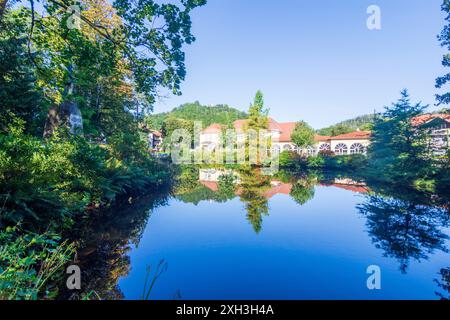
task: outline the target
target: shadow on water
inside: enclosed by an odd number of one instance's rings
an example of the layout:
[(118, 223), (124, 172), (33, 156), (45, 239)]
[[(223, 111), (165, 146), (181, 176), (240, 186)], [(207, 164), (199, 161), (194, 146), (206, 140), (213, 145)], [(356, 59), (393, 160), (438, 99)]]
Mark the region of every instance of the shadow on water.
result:
[(441, 250), (447, 253), (446, 241), (450, 238), (441, 229), (449, 226), (449, 214), (445, 209), (437, 207), (432, 207), (407, 200), (386, 197), (376, 194), (371, 194), (366, 197), (364, 202), (358, 206), (359, 211), (365, 216), (367, 220), (366, 224), (370, 235), (375, 246), (384, 251), (384, 256), (396, 258), (399, 262), (402, 273), (406, 273), (410, 259), (414, 259), (418, 261), (425, 259), (436, 250)]
[[(66, 289), (65, 283), (60, 285), (59, 299), (99, 299), (108, 300), (125, 298), (118, 285), (119, 278), (127, 275), (130, 270), (130, 259), (128, 254), (131, 249), (131, 244), (138, 246), (145, 228), (154, 209), (167, 204), (169, 192), (168, 190), (155, 195), (151, 195), (140, 198), (135, 201), (126, 201), (107, 210), (99, 212), (92, 212), (89, 217), (75, 226), (67, 237), (76, 242), (81, 249), (77, 252), (74, 262), (80, 267), (82, 288), (74, 292)], [(147, 279), (143, 279), (144, 297), (149, 297), (150, 291), (159, 275), (167, 269), (167, 264), (164, 260), (156, 269), (156, 278), (149, 273)], [(151, 282), (147, 288), (147, 281)]]
[[(371, 193), (365, 196), (364, 202), (356, 206), (361, 214), (367, 219), (366, 224), (368, 233), (376, 247), (384, 251), (384, 257), (391, 257), (397, 259), (400, 271), (406, 275), (411, 259), (417, 261), (428, 260), (430, 256), (438, 250), (445, 252), (450, 252), (446, 244), (450, 238), (448, 234), (444, 233), (443, 229), (450, 227), (449, 199), (447, 195), (427, 194), (408, 189), (394, 188), (390, 186), (373, 184)], [(437, 274), (439, 278), (434, 280), (438, 287), (435, 293), (441, 299), (450, 299), (450, 267), (439, 270)]]

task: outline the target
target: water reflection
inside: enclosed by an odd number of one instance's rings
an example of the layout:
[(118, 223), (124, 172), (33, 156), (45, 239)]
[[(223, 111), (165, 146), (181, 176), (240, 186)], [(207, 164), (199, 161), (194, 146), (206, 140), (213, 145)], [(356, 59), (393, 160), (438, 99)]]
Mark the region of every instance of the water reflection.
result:
[[(131, 249), (130, 243), (138, 246), (152, 210), (167, 203), (168, 192), (144, 197), (135, 202), (126, 200), (120, 205), (100, 213), (91, 212), (92, 217), (81, 222), (73, 228), (69, 238), (78, 243), (82, 249), (77, 253), (75, 263), (81, 268), (82, 291), (68, 291), (64, 283), (60, 285), (59, 299), (84, 299), (88, 297), (92, 299), (112, 300), (123, 299), (124, 295), (118, 285), (119, 278), (126, 276), (130, 271), (130, 259), (128, 254)], [(146, 280), (142, 278), (143, 288)]]
[(435, 280), (438, 286), (438, 290), (436, 294), (440, 299), (445, 300), (450, 300), (450, 267), (446, 268), (442, 268), (439, 273), (440, 277), (441, 278)]
[(418, 261), (425, 259), (436, 250), (441, 250), (447, 253), (446, 241), (449, 237), (441, 229), (448, 226), (448, 215), (446, 209), (419, 204), (406, 200), (387, 197), (375, 194), (367, 196), (365, 202), (358, 206), (359, 211), (367, 218), (368, 233), (376, 247), (382, 249), (386, 257), (391, 257), (396, 258), (399, 262), (401, 272), (406, 273), (410, 259), (414, 259)]
[[(212, 215), (219, 204), (223, 206), (232, 200), (240, 205), (243, 210), (234, 209), (238, 214), (242, 211), (250, 226), (248, 228), (254, 237), (257, 233), (259, 238), (264, 237), (264, 226), (271, 212), (280, 213), (281, 208), (270, 208), (269, 202), (280, 205), (280, 201), (270, 202), (277, 195), (289, 196), (293, 200), (289, 206), (306, 207), (311, 203), (319, 214), (321, 209), (317, 201), (328, 201), (324, 187), (330, 186), (362, 195), (356, 209), (364, 217), (367, 235), (371, 238), (373, 246), (382, 251), (385, 258), (396, 260), (402, 273), (406, 273), (412, 261), (421, 262), (428, 259), (438, 251), (448, 252), (447, 244), (449, 237), (443, 229), (449, 227), (448, 199), (433, 195), (415, 194), (409, 191), (393, 190), (386, 187), (363, 182), (354, 177), (333, 174), (313, 173), (291, 174), (283, 170), (274, 176), (266, 176), (254, 168), (224, 169), (203, 169), (192, 166), (186, 166), (180, 171), (177, 183), (170, 192), (171, 196), (182, 203), (201, 207), (200, 203), (204, 201), (212, 202), (206, 208)], [(121, 299), (125, 297), (118, 283), (119, 278), (125, 278), (130, 273), (131, 265), (129, 256), (131, 248), (139, 246), (144, 230), (148, 227), (149, 219), (153, 210), (159, 206), (172, 205), (168, 190), (156, 195), (152, 195), (132, 203), (125, 203), (88, 219), (75, 227), (70, 237), (78, 242), (83, 249), (77, 254), (82, 272), (83, 290), (77, 293), (69, 292), (61, 285), (60, 299), (82, 298), (94, 291), (103, 299)], [(434, 278), (430, 279), (436, 285), (436, 297), (447, 300), (450, 296), (450, 268), (445, 266), (434, 271)], [(139, 294), (144, 290), (143, 297), (150, 296), (147, 289), (154, 286), (144, 274), (140, 282)], [(173, 290), (171, 293), (174, 298), (182, 297), (180, 291)], [(315, 221), (316, 226), (327, 225), (328, 221)], [(138, 262), (147, 265), (149, 261)], [(159, 256), (154, 259), (166, 258)], [(221, 215), (218, 219), (225, 219)], [(354, 230), (355, 234), (361, 230)], [(167, 269), (166, 263), (163, 269)]]

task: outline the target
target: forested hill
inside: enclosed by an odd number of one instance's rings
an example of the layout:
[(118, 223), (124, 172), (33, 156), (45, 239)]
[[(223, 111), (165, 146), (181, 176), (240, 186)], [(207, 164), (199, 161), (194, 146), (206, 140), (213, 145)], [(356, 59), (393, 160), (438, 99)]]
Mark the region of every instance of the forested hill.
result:
[(247, 118), (247, 114), (234, 108), (222, 104), (213, 106), (209, 106), (201, 105), (197, 100), (196, 102), (183, 104), (169, 112), (154, 114), (146, 117), (146, 121), (151, 128), (156, 129), (161, 129), (165, 120), (171, 118), (193, 121), (202, 121), (203, 129), (213, 123), (218, 123), (227, 125), (238, 119)]
[(329, 136), (334, 136), (347, 133), (354, 131), (358, 129), (363, 130), (370, 130), (372, 126), (374, 115), (363, 115), (347, 120), (343, 121), (331, 126), (317, 130), (318, 134)]
[[(364, 115), (360, 116), (347, 120), (343, 121), (331, 126), (317, 130), (317, 133), (321, 135), (332, 136), (348, 133), (354, 131), (358, 129), (363, 130), (371, 130), (373, 122), (374, 117), (373, 113), (369, 115)], [(450, 113), (450, 109), (446, 108), (445, 108), (431, 112), (432, 113)]]

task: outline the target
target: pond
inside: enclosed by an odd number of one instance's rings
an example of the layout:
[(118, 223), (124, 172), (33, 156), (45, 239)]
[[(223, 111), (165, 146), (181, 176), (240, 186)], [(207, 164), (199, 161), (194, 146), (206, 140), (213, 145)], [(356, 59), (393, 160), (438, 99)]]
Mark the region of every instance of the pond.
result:
[[(254, 170), (242, 170), (238, 172), (190, 167), (182, 171), (179, 183), (170, 195), (152, 196), (111, 209), (109, 213), (83, 227), (77, 234), (85, 247), (79, 254), (84, 293), (92, 292), (104, 299), (373, 299), (437, 299), (450, 296), (449, 212), (447, 204), (441, 199), (425, 201), (423, 196), (413, 197), (407, 193), (388, 192), (386, 188), (373, 188), (365, 183), (345, 176), (316, 174), (291, 175), (283, 171), (273, 177), (265, 176)], [(380, 289), (369, 290), (367, 283), (371, 273), (366, 272), (369, 266), (379, 266)]]

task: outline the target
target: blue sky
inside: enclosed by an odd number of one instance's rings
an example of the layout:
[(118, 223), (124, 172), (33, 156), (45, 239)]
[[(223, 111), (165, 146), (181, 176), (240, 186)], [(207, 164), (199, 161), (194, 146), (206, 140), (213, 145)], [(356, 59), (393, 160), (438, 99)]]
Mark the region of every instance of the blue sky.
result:
[[(186, 48), (187, 77), (182, 86), (183, 95), (179, 97), (170, 96), (155, 104), (155, 112), (167, 111), (185, 102), (199, 101), (203, 104), (226, 104), (242, 110), (247, 109), (257, 89), (262, 89), (272, 117), (280, 121), (305, 120), (317, 129), (359, 115), (379, 110), (398, 98), (401, 88), (409, 88), (413, 101), (421, 101), (431, 105), (430, 110), (436, 109), (434, 96), (437, 92), (434, 86), (434, 79), (445, 72), (440, 62), (445, 49), (440, 47), (436, 37), (444, 25), (444, 15), (440, 10), (441, 0), (321, 0), (208, 0), (208, 4), (193, 13), (193, 32), (197, 39), (194, 44)], [(382, 29), (370, 31), (366, 28), (367, 7), (373, 3), (381, 8)]]

